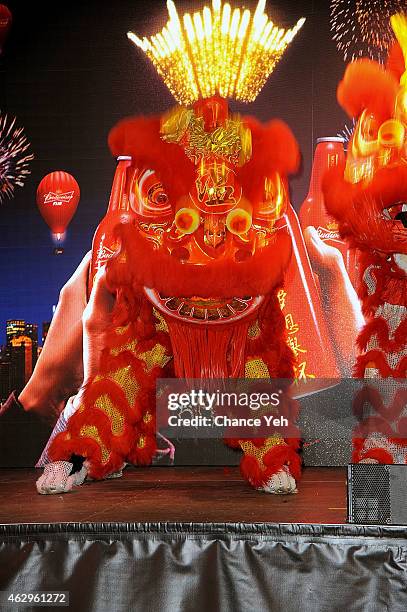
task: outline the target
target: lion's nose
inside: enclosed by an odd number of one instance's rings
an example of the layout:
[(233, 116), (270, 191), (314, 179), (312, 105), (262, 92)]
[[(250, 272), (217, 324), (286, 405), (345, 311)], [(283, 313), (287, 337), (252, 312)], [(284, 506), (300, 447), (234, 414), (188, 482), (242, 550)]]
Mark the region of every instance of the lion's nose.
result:
[(225, 220), (223, 215), (217, 215), (214, 214), (210, 215), (206, 215), (204, 221), (204, 240), (205, 244), (213, 248), (220, 246), (225, 241), (226, 231)]

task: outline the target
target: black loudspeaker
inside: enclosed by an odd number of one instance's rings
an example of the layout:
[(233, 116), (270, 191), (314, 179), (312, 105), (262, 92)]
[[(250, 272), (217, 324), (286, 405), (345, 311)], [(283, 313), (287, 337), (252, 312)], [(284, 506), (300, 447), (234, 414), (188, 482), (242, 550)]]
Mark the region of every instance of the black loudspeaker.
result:
[(407, 465), (350, 464), (348, 468), (348, 519), (349, 523), (385, 525), (407, 525), (407, 506), (406, 502), (407, 490)]

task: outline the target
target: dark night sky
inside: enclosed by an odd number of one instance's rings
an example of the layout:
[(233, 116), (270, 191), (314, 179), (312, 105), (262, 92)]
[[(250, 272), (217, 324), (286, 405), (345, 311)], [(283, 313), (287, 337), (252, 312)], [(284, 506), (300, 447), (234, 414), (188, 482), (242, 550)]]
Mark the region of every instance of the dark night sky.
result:
[[(4, 342), (5, 322), (7, 318), (20, 318), (39, 323), (50, 319), (52, 306), (57, 302), (59, 291), (90, 246), (94, 230), (106, 210), (115, 164), (106, 145), (108, 130), (122, 117), (131, 114), (162, 112), (173, 104), (172, 98), (148, 61), (125, 37), (130, 29), (142, 35), (155, 33), (166, 10), (164, 0), (141, 2), (137, 0), (79, 0), (66, 3), (29, 2), (6, 2), (15, 17), (4, 54), (0, 59), (0, 110), (17, 116), (32, 145), (35, 160), (31, 164), (32, 172), (23, 189), (18, 189), (14, 199), (3, 204), (0, 210), (1, 241), (0, 260), (0, 343)], [(299, 142), (303, 156), (302, 171), (291, 183), (293, 204), (298, 208), (307, 193), (314, 142), (317, 137), (334, 135), (343, 128), (347, 119), (336, 103), (336, 87), (344, 69), (344, 63), (331, 38), (329, 27), (329, 0), (279, 0), (267, 3), (267, 14), (282, 25), (290, 26), (302, 16), (308, 18), (306, 23), (288, 50), (255, 103), (248, 106), (232, 104), (232, 108), (255, 115), (263, 121), (278, 116), (290, 125)], [(50, 233), (35, 205), (36, 188), (43, 175), (61, 168), (74, 175), (81, 187), (81, 199), (76, 215), (70, 225), (63, 256), (54, 257)], [(203, 3), (177, 0), (178, 12), (199, 8)], [(253, 7), (256, 2), (246, 2), (246, 6)]]

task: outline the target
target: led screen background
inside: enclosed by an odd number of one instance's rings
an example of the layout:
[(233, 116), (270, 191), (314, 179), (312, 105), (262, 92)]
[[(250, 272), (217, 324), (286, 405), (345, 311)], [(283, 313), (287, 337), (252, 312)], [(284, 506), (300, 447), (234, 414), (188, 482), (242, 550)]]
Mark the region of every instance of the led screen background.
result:
[[(84, 3), (8, 3), (14, 18), (4, 55), (0, 60), (1, 110), (16, 116), (27, 133), (36, 160), (31, 163), (32, 172), (23, 189), (17, 189), (14, 199), (5, 203), (0, 210), (1, 238), (0, 276), (2, 287), (0, 302), (0, 337), (4, 343), (6, 318), (20, 318), (39, 323), (50, 319), (52, 306), (57, 301), (59, 290), (90, 246), (94, 230), (106, 209), (115, 165), (106, 144), (108, 131), (119, 118), (132, 114), (161, 112), (173, 105), (173, 100), (148, 61), (125, 37), (129, 28), (141, 34), (154, 32), (166, 10), (164, 1), (140, 2), (132, 0), (113, 2), (88, 0)], [(303, 15), (308, 19), (254, 104), (247, 105), (233, 104), (234, 108), (256, 115), (261, 121), (280, 116), (290, 125), (301, 146), (303, 162), (300, 174), (291, 181), (293, 205), (298, 208), (307, 192), (315, 138), (336, 134), (345, 125), (346, 117), (337, 105), (335, 96), (336, 86), (344, 68), (344, 63), (331, 39), (329, 28), (329, 3), (321, 0), (317, 2), (268, 2), (268, 12), (279, 22), (290, 25)], [(69, 228), (63, 257), (53, 257), (49, 230), (38, 213), (35, 203), (36, 186), (46, 173), (59, 169), (65, 170), (75, 177), (81, 187), (81, 199), (77, 213)], [(197, 3), (180, 1), (180, 10), (196, 7)]]
[[(0, 343), (5, 344), (6, 319), (20, 319), (40, 325), (51, 318), (53, 305), (57, 303), (59, 291), (90, 247), (94, 231), (106, 211), (115, 165), (107, 146), (107, 133), (117, 121), (126, 115), (159, 113), (168, 109), (174, 101), (149, 62), (127, 39), (126, 32), (131, 29), (141, 35), (153, 33), (162, 27), (166, 12), (164, 0), (141, 2), (137, 0), (98, 1), (87, 0), (67, 3), (41, 3), (7, 2), (13, 14), (13, 23), (0, 65), (0, 111), (17, 117), (18, 124), (24, 127), (35, 157), (24, 189), (17, 188), (15, 197), (0, 207), (0, 280)], [(231, 103), (232, 109), (255, 115), (263, 122), (277, 116), (287, 122), (298, 140), (303, 155), (300, 173), (291, 180), (291, 200), (297, 211), (307, 194), (315, 142), (317, 137), (334, 136), (350, 121), (336, 103), (336, 88), (346, 66), (331, 37), (328, 0), (267, 2), (267, 11), (276, 23), (289, 27), (304, 15), (306, 22), (254, 103), (249, 105)], [(69, 227), (62, 256), (54, 256), (50, 232), (36, 208), (35, 199), (36, 188), (42, 177), (53, 170), (64, 170), (72, 174), (80, 184), (81, 198), (77, 212)], [(177, 4), (179, 12), (201, 8), (204, 3), (179, 0)], [(254, 8), (257, 2), (246, 2), (247, 7)]]

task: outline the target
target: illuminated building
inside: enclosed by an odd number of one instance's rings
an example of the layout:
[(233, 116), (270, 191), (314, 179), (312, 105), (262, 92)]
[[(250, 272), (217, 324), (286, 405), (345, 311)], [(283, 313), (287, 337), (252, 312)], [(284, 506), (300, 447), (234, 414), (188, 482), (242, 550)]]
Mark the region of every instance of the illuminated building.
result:
[(0, 354), (0, 401), (3, 402), (6, 400), (9, 395), (10, 391), (10, 379), (11, 357), (11, 350), (7, 347), (3, 347), (3, 348)]
[(32, 345), (32, 369), (34, 369), (38, 356), (38, 324), (26, 323), (25, 326), (24, 335), (31, 339)]
[(22, 375), (24, 384), (28, 382), (33, 370), (33, 344), (31, 338), (25, 335), (12, 338), (11, 343), (11, 351), (12, 359), (16, 349), (23, 349), (23, 351), (17, 351), (18, 355), (17, 361), (19, 364), (18, 378), (19, 382)]
[(6, 329), (7, 345), (10, 346), (11, 344), (11, 339), (17, 336), (23, 335), (25, 332), (25, 325), (26, 325), (24, 320), (7, 320), (6, 325)]
[(6, 321), (6, 333), (7, 343), (2, 352), (0, 358), (0, 392), (1, 400), (6, 399), (11, 391), (15, 391), (20, 392), (30, 377), (35, 366), (38, 356), (38, 324), (28, 323), (20, 319), (11, 319)]
[(48, 321), (42, 323), (42, 344), (43, 346), (48, 333), (50, 325), (50, 321)]

